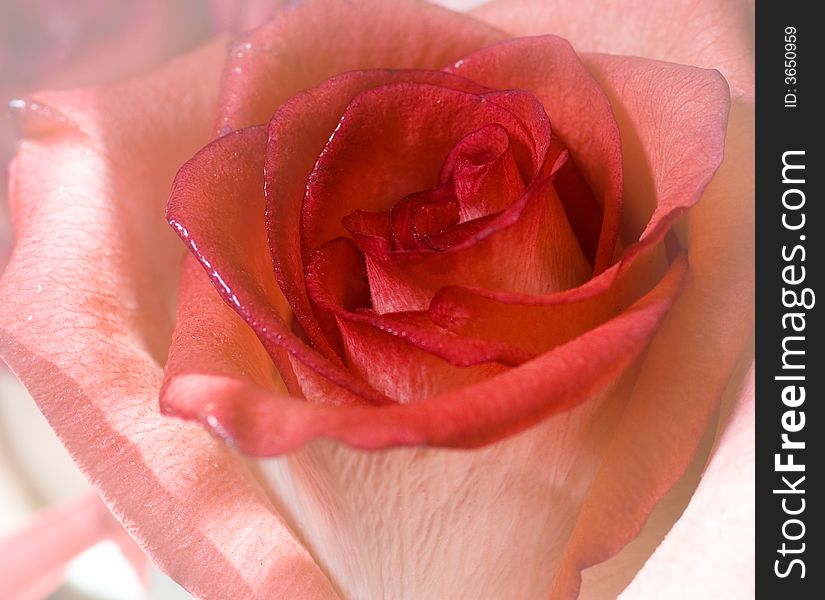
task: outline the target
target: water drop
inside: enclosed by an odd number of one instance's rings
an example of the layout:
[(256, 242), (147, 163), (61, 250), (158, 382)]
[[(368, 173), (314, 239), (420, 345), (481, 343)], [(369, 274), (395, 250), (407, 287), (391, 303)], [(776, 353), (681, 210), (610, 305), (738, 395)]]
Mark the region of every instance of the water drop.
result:
[(8, 102), (8, 107), (21, 135), (27, 137), (35, 137), (55, 132), (69, 122), (62, 114), (48, 106), (38, 102), (22, 98), (15, 98)]

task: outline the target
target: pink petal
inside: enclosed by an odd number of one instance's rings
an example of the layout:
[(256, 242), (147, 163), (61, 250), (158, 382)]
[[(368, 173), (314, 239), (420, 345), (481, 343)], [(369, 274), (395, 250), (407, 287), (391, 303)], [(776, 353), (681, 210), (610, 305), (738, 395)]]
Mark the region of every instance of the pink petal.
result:
[(318, 85), (330, 77), (347, 71), (377, 68), (415, 68), (436, 69), (472, 51), (504, 37), (500, 32), (476, 20), (425, 2), (413, 0), (398, 0), (390, 3), (380, 0), (354, 0), (346, 2), (330, 2), (326, 0), (303, 0), (291, 3), (275, 14), (274, 18), (235, 44), (225, 71), (217, 125), (222, 132), (266, 122), (280, 105), (298, 92)]
[(0, 348), (3, 358), (24, 382), (80, 467), (155, 562), (198, 597), (299, 598), (335, 597), (327, 581), (262, 492), (241, 459), (199, 429), (166, 419), (157, 411), (157, 400), (168, 343), (181, 246), (162, 221), (163, 204), (176, 167), (207, 140), (223, 50), (213, 45), (146, 79), (124, 85), (46, 96), (56, 120), (39, 122), (41, 135), (25, 141), (13, 167), (13, 214), (18, 243), (0, 285)]
[(580, 570), (611, 557), (638, 533), (654, 506), (687, 468), (713, 415), (730, 376), (753, 331), (753, 153), (753, 108), (735, 103), (726, 141), (727, 158), (700, 202), (690, 213), (688, 223), (689, 269), (683, 291), (652, 342), (624, 418), (612, 440), (572, 536), (554, 586), (554, 598), (568, 598), (579, 588)]
[(28, 598), (34, 599), (48, 596), (62, 581), (62, 568), (79, 554), (96, 543), (109, 539), (127, 535), (95, 493), (90, 493), (73, 501), (49, 508), (36, 515), (32, 523), (23, 529), (0, 540), (0, 554), (3, 558), (0, 568), (0, 597), (17, 599)]
[(529, 131), (517, 114), (478, 94), (455, 90), (449, 75), (443, 74), (432, 79), (444, 78), (449, 88), (411, 81), (364, 90), (350, 102), (320, 155), (307, 181), (300, 230), (305, 256), (334, 238), (348, 235), (341, 221), (345, 216), (357, 210), (376, 212), (386, 211), (407, 195), (437, 187), (443, 163), (455, 145), (464, 137), (486, 125), (500, 124), (508, 131), (519, 167), (537, 172), (545, 157), (537, 154)]
[(679, 520), (621, 597), (628, 600), (648, 598), (652, 595), (662, 595), (673, 599), (721, 596), (728, 598), (753, 598), (755, 577), (753, 524), (754, 520), (754, 485), (755, 475), (754, 452), (754, 372), (752, 366), (741, 386), (737, 401), (728, 415), (724, 415), (712, 455), (690, 503)]
[(696, 203), (721, 162), (725, 150), (724, 135), (730, 103), (727, 83), (718, 72), (630, 57), (618, 57), (592, 54), (584, 57), (585, 62), (610, 99), (623, 136), (623, 157), (626, 197), (622, 217), (622, 233), (625, 240), (656, 239), (681, 214)]
[[(489, 377), (504, 370), (502, 364), (490, 364), (498, 361), (519, 364), (530, 357), (502, 344), (492, 344), (458, 336), (434, 326), (426, 313), (396, 313), (378, 316), (371, 310), (354, 310), (369, 294), (363, 256), (349, 239), (339, 238), (323, 246), (315, 255), (308, 271), (308, 288), (310, 296), (319, 308), (335, 316), (349, 367), (388, 396), (403, 402), (414, 401)], [(374, 368), (379, 361), (382, 366), (380, 370)]]
[(268, 21), (276, 11), (287, 5), (290, 0), (209, 0), (212, 23), (214, 31), (232, 34), (243, 33)]
[[(523, 119), (500, 105), (499, 101), (515, 108), (542, 111), (535, 103), (508, 99), (528, 95), (516, 92), (495, 96), (477, 95), (418, 83), (386, 86), (363, 92), (351, 102), (312, 171), (306, 190), (301, 225), (301, 236), (305, 256), (331, 239), (347, 234), (342, 218), (357, 209), (375, 211), (388, 210), (391, 204), (415, 192), (436, 186), (441, 165), (457, 141), (493, 122), (506, 127), (514, 146), (522, 151), (524, 169), (536, 171), (545, 158), (547, 142), (537, 149)], [(368, 253), (368, 268), (373, 306), (378, 313), (425, 309), (436, 290), (447, 283), (490, 286), (516, 291), (540, 293), (550, 289), (566, 289), (585, 281), (590, 269), (567, 222), (566, 215), (549, 182), (534, 186), (520, 204), (514, 204), (481, 239), (467, 239), (466, 248), (457, 246), (443, 252)], [(511, 249), (522, 245), (524, 252), (514, 253)]]
[[(460, 209), (460, 221), (468, 221), (505, 210), (523, 194), (525, 183), (518, 170), (506, 129), (498, 124), (491, 124), (469, 134), (453, 148), (445, 161), (440, 179), (444, 183), (452, 182)], [(549, 141), (550, 133), (548, 128), (547, 138)]]
[(14, 83), (18, 94), (36, 85), (53, 89), (119, 80), (143, 73), (161, 64), (168, 58), (206, 41), (211, 33), (206, 19), (197, 6), (185, 3), (171, 3), (160, 0), (146, 0), (138, 3), (128, 2), (75, 1), (70, 3), (53, 0), (30, 2), (14, 0), (4, 2), (0, 10), (0, 19), (4, 26), (4, 32), (15, 30), (18, 35), (4, 35), (0, 40), (0, 70), (4, 75), (2, 84)]
[(471, 229), (457, 239), (455, 244), (437, 252), (429, 249), (393, 252), (385, 245), (363, 244), (359, 235), (354, 236), (366, 254), (373, 308), (379, 313), (427, 309), (436, 292), (446, 285), (469, 286), (528, 295), (571, 289), (586, 281), (591, 269), (568, 222), (564, 209), (553, 187), (551, 177), (541, 182), (535, 182), (518, 201), (505, 211), (482, 221), (483, 226), (476, 231)]
[(579, 336), (619, 314), (656, 285), (667, 270), (668, 264), (660, 247), (647, 252), (614, 278), (606, 288), (595, 291), (591, 285), (560, 293), (545, 295), (530, 295), (448, 286), (439, 290), (428, 308), (433, 322), (462, 337), (467, 336), (519, 348), (528, 353), (542, 353)]
[(583, 2), (579, 0), (557, 0), (550, 2), (539, 0), (494, 0), (473, 11), (473, 15), (518, 37), (551, 33), (567, 38), (578, 50), (637, 56), (702, 67), (719, 69), (730, 83), (734, 95), (753, 99), (753, 6), (751, 0), (676, 0), (665, 3), (654, 0), (601, 0), (597, 2)]

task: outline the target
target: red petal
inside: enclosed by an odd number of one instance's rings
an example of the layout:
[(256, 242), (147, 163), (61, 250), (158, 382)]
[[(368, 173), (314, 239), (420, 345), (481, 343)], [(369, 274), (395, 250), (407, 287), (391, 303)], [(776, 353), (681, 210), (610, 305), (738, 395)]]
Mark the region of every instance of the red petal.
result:
[(474, 50), (504, 38), (500, 32), (476, 20), (425, 2), (399, 0), (389, 3), (382, 0), (353, 0), (346, 2), (329, 2), (325, 0), (304, 0), (291, 3), (276, 13), (273, 19), (235, 44), (225, 70), (217, 126), (223, 132), (265, 122), (281, 104), (299, 92), (318, 85), (332, 76), (349, 71), (378, 68), (413, 68), (436, 69)]
[(374, 403), (385, 403), (386, 399), (344, 369), (330, 349), (327, 358), (308, 346), (291, 332), (284, 320), (288, 307), (277, 286), (267, 251), (264, 222), (263, 169), (267, 130), (260, 126), (234, 132), (209, 144), (183, 166), (176, 177), (167, 209), (169, 221), (200, 262), (224, 300), (251, 326), (276, 361), (282, 348), (329, 380)]
[[(561, 138), (592, 188), (604, 211), (600, 241), (596, 256), (596, 273), (601, 272), (611, 263), (617, 238), (621, 203), (622, 176), (620, 139), (611, 108), (605, 95), (567, 42), (554, 36), (507, 41), (484, 49), (459, 60), (450, 70), (492, 88), (499, 89), (515, 88), (532, 92), (540, 99), (552, 124), (553, 132)], [(583, 209), (588, 216), (593, 213), (592, 206)]]
[[(643, 258), (662, 238), (676, 219), (699, 200), (722, 158), (729, 100), (725, 82), (716, 72), (642, 59), (589, 55), (585, 58), (614, 105), (624, 139), (624, 159), (627, 190), (633, 190), (625, 204), (625, 236), (629, 239), (639, 238), (639, 242), (629, 247), (619, 262), (578, 288), (557, 294), (534, 296), (477, 289), (447, 290), (435, 299), (433, 309), (439, 323), (446, 325), (448, 319), (460, 320), (475, 307), (488, 306), (480, 313), (483, 322), (493, 322), (504, 314), (511, 315), (518, 306), (560, 306), (611, 292), (632, 271), (646, 272), (643, 268), (632, 266), (639, 259), (656, 261), (655, 257)], [(535, 351), (548, 341), (540, 327), (536, 329), (526, 328), (523, 348)], [(493, 327), (490, 339), (514, 343), (513, 335), (499, 327), (499, 336)], [(642, 278), (637, 293), (645, 291), (648, 279)], [(605, 297), (606, 306), (614, 301)]]
[[(370, 301), (363, 256), (349, 239), (339, 238), (330, 242), (316, 252), (308, 269), (307, 284), (310, 297), (320, 309), (335, 315), (342, 336), (348, 364), (359, 374), (389, 396), (402, 402), (414, 401), (489, 377), (503, 370), (503, 365), (488, 363), (521, 364), (531, 356), (502, 344), (494, 344), (459, 336), (433, 325), (427, 313), (394, 313), (390, 315), (377, 315), (372, 310), (357, 309)], [(381, 369), (374, 368), (380, 361)]]
[[(410, 404), (370, 407), (313, 405), (272, 394), (248, 394), (227, 388), (214, 390), (211, 404), (201, 417), (210, 427), (246, 453), (263, 456), (283, 453), (317, 437), (332, 437), (359, 448), (368, 449), (421, 444), (456, 447), (476, 447), (511, 435), (548, 416), (565, 410), (596, 394), (615, 381), (634, 358), (643, 350), (680, 288), (686, 262), (680, 259), (657, 288), (618, 317), (578, 338), (527, 363), (481, 382)], [(221, 352), (220, 345), (211, 340), (215, 352)]]
[(583, 288), (548, 296), (531, 296), (449, 286), (438, 291), (430, 306), (430, 315), (435, 323), (462, 336), (468, 336), (517, 347), (529, 353), (541, 353), (567, 342), (618, 315), (656, 285), (666, 271), (668, 265), (662, 252), (649, 251), (616, 277), (610, 286), (597, 293), (580, 293)]
[(374, 212), (386, 211), (407, 195), (437, 187), (442, 165), (453, 147), (465, 136), (488, 124), (497, 123), (506, 128), (514, 146), (514, 153), (521, 168), (535, 172), (545, 157), (536, 153), (531, 135), (517, 115), (480, 95), (422, 83), (407, 82), (375, 88), (362, 92), (350, 102), (314, 167), (307, 184), (301, 219), (301, 239), (304, 257), (330, 240), (347, 235), (341, 219), (358, 209)]
[(585, 281), (590, 272), (590, 268), (567, 221), (565, 213), (553, 188), (551, 178), (535, 184), (509, 209), (484, 221), (482, 229), (467, 228), (462, 232), (471, 238), (451, 240), (461, 242), (442, 251), (418, 250), (391, 253), (387, 245), (356, 235), (356, 240), (366, 254), (373, 308), (379, 313), (427, 309), (438, 290), (447, 285), (460, 285), (531, 294), (541, 294), (553, 290), (569, 289)]
[(435, 188), (432, 190), (411, 194), (394, 205), (390, 212), (390, 222), (392, 229), (392, 246), (398, 250), (426, 248), (425, 239), (459, 223), (460, 212), (459, 206), (454, 193), (449, 188)]
[(505, 210), (524, 193), (525, 184), (517, 167), (506, 129), (497, 124), (491, 124), (471, 133), (454, 147), (442, 168), (441, 181), (449, 180), (455, 188), (455, 196), (459, 202), (461, 221), (467, 221)]
[(265, 187), (267, 202), (267, 232), (277, 280), (298, 321), (316, 347), (323, 348), (329, 344), (317, 324), (304, 289), (304, 259), (301, 253), (301, 241), (299, 235), (301, 210), (308, 178), (320, 154), (348, 104), (358, 93), (378, 86), (407, 81), (425, 82), (461, 90), (484, 91), (478, 85), (462, 78), (434, 71), (391, 71), (377, 70), (346, 73), (329, 80), (319, 87), (297, 95), (285, 103), (274, 115), (269, 125), (267, 151), (265, 166)]

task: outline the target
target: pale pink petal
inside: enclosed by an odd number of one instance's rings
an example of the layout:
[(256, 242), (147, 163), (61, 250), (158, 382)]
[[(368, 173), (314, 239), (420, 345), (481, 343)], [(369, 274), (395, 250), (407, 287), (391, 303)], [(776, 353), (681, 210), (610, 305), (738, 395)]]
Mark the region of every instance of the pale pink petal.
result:
[(733, 600), (753, 598), (755, 578), (754, 548), (755, 490), (754, 372), (752, 366), (742, 384), (738, 399), (729, 414), (724, 414), (713, 453), (690, 503), (679, 520), (621, 597), (627, 600), (641, 600), (657, 595), (677, 600), (704, 597), (724, 597)]
[(46, 509), (36, 515), (31, 523), (22, 529), (0, 540), (0, 554), (3, 558), (0, 564), (0, 597), (10, 599), (43, 598), (62, 582), (61, 569), (77, 555), (98, 542), (121, 535), (122, 528), (95, 493), (91, 492), (75, 500)]
[(238, 456), (199, 428), (178, 423), (158, 414), (157, 399), (173, 316), (172, 306), (183, 248), (163, 220), (163, 207), (176, 168), (208, 139), (223, 51), (220, 44), (204, 49), (143, 80), (111, 87), (39, 97), (52, 108), (26, 114), (29, 135), (13, 165), (12, 210), (18, 242), (0, 285), (0, 353), (24, 382), (71, 454), (109, 506), (156, 562), (198, 597), (293, 598), (335, 597), (325, 577), (288, 528)]
[(702, 67), (719, 69), (730, 83), (733, 93), (752, 99), (754, 82), (753, 67), (753, 5), (746, 0), (672, 0), (665, 2), (658, 0), (600, 0), (596, 2), (577, 0), (494, 0), (472, 11), (473, 15), (516, 36), (554, 34), (568, 39), (578, 51), (602, 52), (617, 55), (631, 55)]
[(678, 479), (690, 463), (753, 329), (753, 154), (753, 107), (735, 104), (726, 139), (727, 158), (698, 205), (691, 210), (688, 223), (689, 269), (684, 289), (653, 340), (634, 391), (619, 428), (605, 454), (601, 468), (580, 515), (555, 582), (552, 598), (568, 598), (578, 590), (581, 569), (606, 560), (637, 535), (656, 503)]
[(268, 20), (279, 9), (291, 0), (209, 0), (213, 29), (218, 32), (234, 34), (242, 33), (260, 25)]
[(195, 3), (158, 0), (143, 0), (139, 2), (128, 0), (86, 0), (69, 2), (57, 0), (39, 2), (7, 0), (0, 7), (0, 19), (4, 34), (0, 39), (0, 86), (14, 81), (20, 94), (21, 87), (46, 86), (51, 89), (117, 80), (141, 74), (161, 64), (170, 57), (190, 49), (208, 38), (212, 30), (206, 11)]
[(269, 21), (234, 44), (226, 67), (217, 125), (221, 132), (266, 122), (281, 104), (296, 93), (318, 85), (330, 77), (347, 71), (374, 68), (439, 68), (472, 51), (506, 37), (501, 32), (475, 19), (417, 0), (352, 0), (346, 1), (302, 0), (289, 3)]

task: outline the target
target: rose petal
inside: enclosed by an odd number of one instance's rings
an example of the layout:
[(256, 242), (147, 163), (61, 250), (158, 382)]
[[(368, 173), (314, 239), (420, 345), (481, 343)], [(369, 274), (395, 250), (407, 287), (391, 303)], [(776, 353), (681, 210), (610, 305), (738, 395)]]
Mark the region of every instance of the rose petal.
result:
[[(318, 405), (276, 394), (250, 393), (238, 387), (216, 385), (210, 392), (211, 403), (197, 416), (211, 429), (247, 454), (269, 456), (289, 451), (316, 437), (336, 438), (354, 447), (370, 449), (399, 445), (424, 444), (455, 447), (474, 447), (500, 439), (523, 429), (545, 417), (565, 410), (598, 393), (613, 382), (643, 349), (679, 289), (685, 268), (685, 260), (677, 260), (659, 286), (617, 318), (538, 358), (487, 380), (411, 404), (371, 407)], [(233, 333), (219, 322), (213, 327), (217, 337), (202, 340), (203, 360), (226, 351), (220, 340)], [(179, 388), (181, 394), (200, 395), (201, 387)], [(580, 377), (569, 377), (572, 368)], [(233, 361), (221, 361), (225, 366)]]
[(367, 265), (373, 309), (380, 314), (411, 310), (426, 310), (438, 290), (447, 285), (468, 286), (527, 294), (541, 294), (573, 288), (586, 281), (591, 269), (570, 226), (561, 203), (554, 190), (552, 177), (533, 184), (522, 197), (507, 210), (484, 221), (484, 227), (476, 231), (468, 230), (466, 238), (442, 251), (422, 250), (391, 252), (387, 244), (373, 243), (355, 232), (355, 239), (367, 256)]
[(330, 360), (307, 345), (292, 332), (284, 319), (288, 317), (288, 307), (278, 288), (267, 252), (264, 221), (263, 170), (267, 133), (263, 125), (233, 132), (209, 144), (183, 166), (176, 177), (167, 208), (167, 218), (209, 274), (213, 284), (224, 299), (253, 329), (276, 361), (280, 360), (280, 351), (285, 350), (326, 378), (366, 400), (376, 403), (386, 403), (386, 399), (344, 369), (333, 353)]
[(622, 172), (620, 139), (610, 105), (604, 94), (568, 43), (563, 39), (553, 36), (543, 36), (539, 38), (511, 40), (488, 47), (463, 58), (448, 70), (495, 89), (518, 89), (530, 91), (540, 99), (550, 119), (554, 133), (561, 138), (592, 188), (604, 212), (599, 246), (596, 255), (596, 273), (603, 271), (612, 260), (618, 232), (618, 222), (621, 206)]
[(218, 118), (218, 129), (224, 132), (265, 122), (280, 105), (298, 92), (318, 85), (330, 77), (347, 71), (377, 68), (415, 68), (436, 69), (472, 51), (504, 37), (500, 32), (479, 21), (425, 2), (400, 0), (390, 3), (380, 0), (351, 0), (347, 2), (330, 2), (326, 0), (303, 0), (291, 3), (276, 13), (271, 20), (235, 44), (225, 71)]
[[(143, 73), (163, 63), (171, 57), (207, 40), (211, 32), (207, 21), (195, 5), (184, 3), (171, 3), (160, 0), (146, 0), (140, 3), (83, 1), (70, 4), (54, 1), (38, 2), (6, 1), (0, 8), (0, 20), (3, 24), (3, 36), (0, 40), (0, 70), (3, 74), (0, 89), (10, 83), (16, 93), (36, 85), (54, 89), (120, 80)], [(8, 97), (0, 91), (4, 103)]]
[[(364, 257), (350, 240), (339, 237), (317, 251), (308, 270), (307, 286), (310, 296), (319, 308), (335, 315), (349, 366), (385, 394), (402, 402), (414, 401), (489, 377), (504, 370), (502, 364), (489, 364), (498, 361), (513, 364), (524, 362), (529, 356), (506, 346), (460, 337), (434, 326), (426, 313), (395, 313), (391, 315), (378, 315), (370, 310), (355, 310), (369, 295)], [(383, 368), (374, 369), (379, 360)]]
[(61, 122), (51, 124), (51, 133), (24, 142), (13, 168), (13, 213), (18, 242), (0, 285), (0, 350), (6, 363), (23, 379), (53, 428), (106, 502), (155, 561), (194, 594), (201, 596), (264, 598), (279, 597), (335, 597), (329, 583), (266, 498), (240, 458), (198, 429), (168, 420), (157, 412), (157, 397), (168, 340), (181, 244), (159, 218), (175, 167), (207, 141), (223, 50), (218, 44), (180, 61), (144, 80), (111, 87), (47, 96)]
[(265, 167), (265, 190), (267, 202), (266, 222), (271, 254), (277, 280), (299, 323), (311, 341), (319, 351), (331, 357), (332, 353), (327, 339), (318, 324), (308, 300), (303, 282), (304, 268), (300, 236), (294, 235), (299, 229), (302, 206), (308, 178), (319, 156), (349, 102), (360, 92), (379, 86), (406, 81), (415, 81), (475, 92), (484, 90), (468, 80), (434, 71), (407, 71), (373, 70), (346, 73), (333, 78), (318, 87), (297, 95), (285, 103), (273, 116), (269, 125)]
[(753, 598), (755, 576), (753, 531), (755, 495), (754, 432), (754, 371), (751, 365), (732, 411), (722, 423), (712, 456), (688, 507), (663, 542), (620, 597), (627, 600), (648, 598), (654, 595), (662, 595), (672, 599), (723, 596), (727, 598)]
[(433, 188), (438, 185), (441, 168), (451, 149), (464, 137), (486, 125), (499, 124), (507, 129), (519, 167), (535, 173), (544, 160), (533, 144), (531, 135), (518, 115), (481, 95), (417, 82), (410, 82), (378, 87), (362, 92), (350, 102), (320, 155), (307, 182), (301, 218), (301, 241), (305, 257), (328, 241), (348, 234), (341, 221), (345, 216), (357, 210), (376, 212), (386, 211), (407, 195)]
[[(561, 305), (584, 302), (612, 310), (626, 302), (610, 296), (616, 292), (632, 301), (634, 293), (642, 294), (650, 282), (641, 267), (632, 267), (636, 260), (656, 261), (647, 256), (679, 215), (698, 201), (722, 159), (726, 121), (729, 102), (726, 84), (717, 72), (634, 58), (587, 55), (585, 60), (611, 101), (623, 138), (623, 157), (626, 189), (623, 218), (624, 238), (641, 240), (628, 247), (620, 261), (579, 288), (556, 294), (533, 296), (476, 289), (444, 290), (431, 305), (437, 322), (446, 326), (449, 318), (461, 324), (462, 317), (481, 307), (480, 319), (472, 334), (481, 337), (485, 321), (493, 324), (489, 339), (514, 344), (512, 330), (502, 331), (498, 319), (515, 314), (521, 306), (548, 306), (547, 313), (558, 310), (562, 316), (568, 310)], [(540, 327), (529, 331), (522, 348), (535, 352), (552, 340), (555, 334)], [(636, 292), (621, 279), (636, 277), (640, 286)], [(514, 50), (510, 59), (514, 61), (520, 54)], [(529, 312), (525, 312), (520, 321), (530, 319)], [(528, 53), (530, 47), (526, 46), (520, 53)], [(567, 327), (562, 320), (559, 332)]]
[(33, 600), (45, 597), (52, 593), (62, 581), (62, 571), (66, 564), (83, 551), (97, 543), (109, 539), (128, 538), (125, 532), (96, 494), (91, 492), (79, 498), (44, 510), (35, 516), (31, 524), (19, 531), (0, 539), (0, 556), (4, 557), (0, 569), (0, 597)]
[(719, 69), (730, 83), (734, 94), (753, 99), (753, 8), (750, 0), (677, 0), (665, 3), (654, 0), (601, 0), (597, 3), (566, 0), (547, 2), (540, 0), (494, 0), (473, 11), (473, 15), (517, 37), (553, 33), (568, 39), (580, 51), (604, 52), (616, 55), (633, 55), (677, 63)]
[[(391, 245), (399, 250), (410, 250), (430, 248), (429, 239), (447, 229), (458, 225), (460, 217), (460, 207), (453, 191), (448, 188), (441, 187), (410, 195), (396, 203), (389, 212), (389, 219), (392, 230)], [(346, 217), (342, 221), (346, 225)]]
[(321, 439), (278, 459), (257, 461), (264, 484), (276, 495), (342, 594), (349, 598), (480, 599), (545, 598), (565, 540), (593, 474), (599, 453), (628, 390), (621, 384), (571, 410), (542, 421), (521, 434), (472, 450), (455, 450), (422, 446), (365, 452)]
[(655, 238), (679, 216), (696, 202), (721, 162), (725, 150), (724, 135), (730, 103), (728, 85), (718, 72), (637, 58), (590, 54), (584, 56), (585, 63), (610, 99), (622, 134), (625, 196), (622, 218), (622, 232), (625, 240)]
[(245, 32), (268, 21), (277, 10), (288, 4), (290, 0), (209, 0), (210, 14), (214, 31), (236, 34)]
[(438, 291), (429, 308), (429, 313), (433, 322), (457, 334), (518, 348), (527, 353), (541, 353), (575, 338), (619, 314), (656, 285), (666, 271), (668, 265), (661, 249), (648, 251), (637, 259), (605, 289), (596, 293), (575, 294), (577, 290), (548, 296), (529, 296), (521, 294), (491, 293), (485, 290), (447, 286)]
[[(461, 221), (468, 221), (505, 210), (524, 193), (525, 183), (518, 170), (506, 129), (497, 124), (491, 124), (469, 134), (451, 150), (442, 168), (441, 183), (452, 184), (459, 205)], [(549, 129), (547, 138), (549, 141), (550, 135)]]
[(554, 584), (554, 598), (569, 598), (579, 588), (580, 570), (609, 558), (637, 534), (654, 506), (686, 469), (718, 404), (723, 391), (753, 329), (753, 152), (753, 107), (734, 105), (726, 142), (727, 159), (689, 218), (690, 266), (683, 291), (654, 338), (624, 417), (612, 442), (580, 516)]

